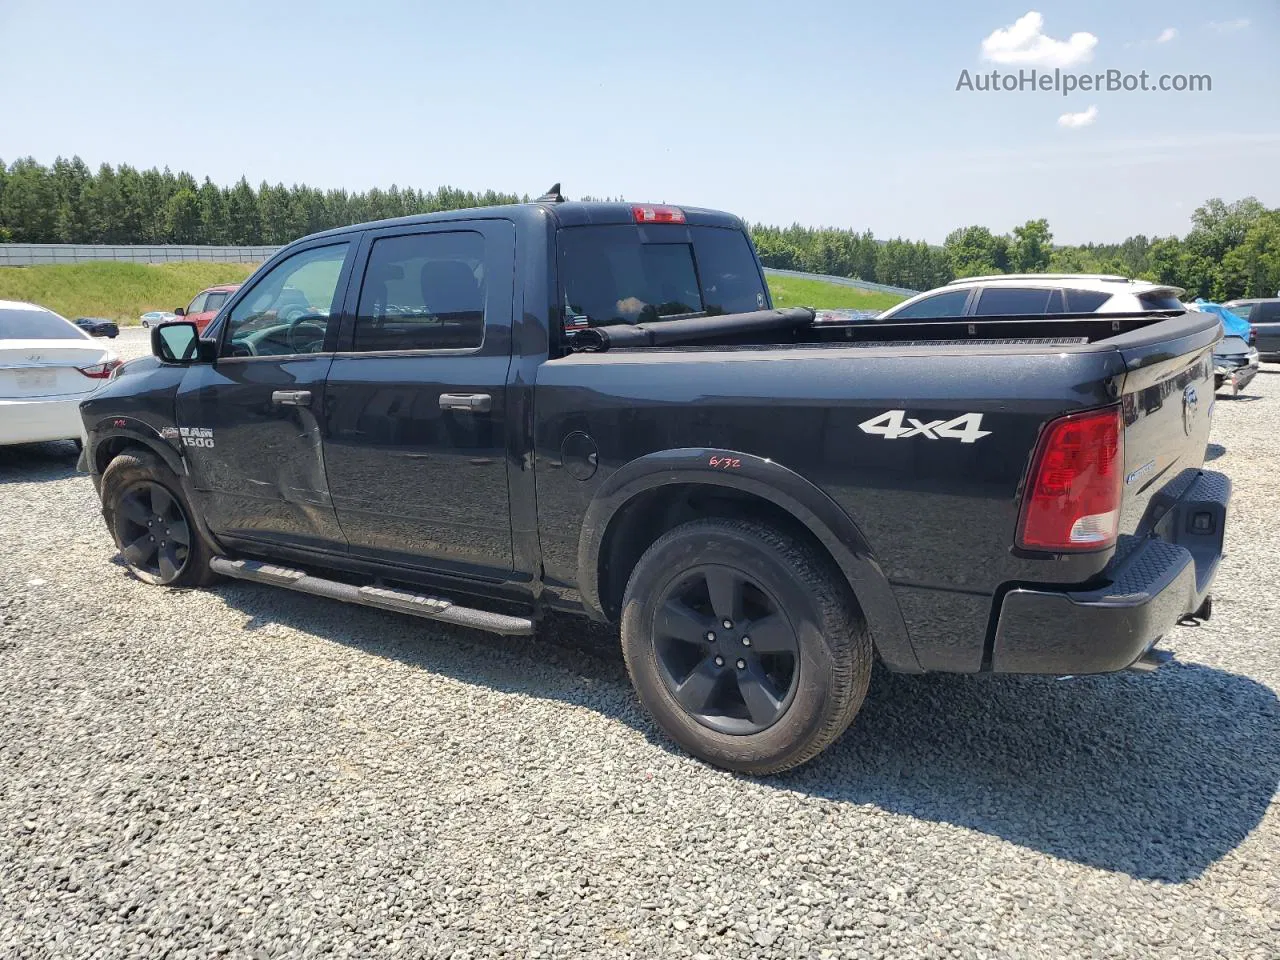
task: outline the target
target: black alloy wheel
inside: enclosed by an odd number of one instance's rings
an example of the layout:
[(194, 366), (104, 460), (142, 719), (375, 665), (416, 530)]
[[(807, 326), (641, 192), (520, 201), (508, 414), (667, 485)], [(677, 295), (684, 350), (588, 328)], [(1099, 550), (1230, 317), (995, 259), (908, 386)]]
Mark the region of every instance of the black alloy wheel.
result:
[(191, 526), (182, 505), (164, 486), (152, 481), (142, 480), (129, 487), (120, 498), (117, 516), (117, 536), (124, 558), (140, 574), (157, 584), (168, 584), (177, 579), (189, 561), (191, 550)]
[(640, 700), (665, 734), (698, 758), (731, 770), (756, 775), (782, 772), (812, 759), (849, 727), (865, 696), (875, 653), (861, 611), (839, 568), (799, 531), (782, 529), (754, 520), (708, 516), (681, 524), (661, 535), (635, 563), (622, 598), (620, 631), (625, 662)]
[(654, 642), (662, 679), (681, 706), (701, 724), (725, 734), (755, 734), (773, 725), (785, 712), (794, 696), (799, 674), (799, 643), (797, 632), (776, 597), (741, 571), (727, 566), (710, 564), (696, 568), (670, 585), (658, 601), (654, 623)]

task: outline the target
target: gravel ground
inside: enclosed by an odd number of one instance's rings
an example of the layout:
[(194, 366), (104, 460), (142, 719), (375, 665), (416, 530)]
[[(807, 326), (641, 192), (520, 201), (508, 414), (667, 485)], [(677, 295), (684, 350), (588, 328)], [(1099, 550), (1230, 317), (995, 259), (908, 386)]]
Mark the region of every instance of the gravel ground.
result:
[[(613, 637), (557, 619), (532, 642), (441, 630), (415, 620), (235, 582), (198, 592), (163, 591), (132, 580), (113, 553), (89, 481), (75, 474), (69, 445), (0, 449), (0, 809), (0, 957), (416, 956), (449, 957), (1280, 957), (1280, 649), (1276, 642), (1280, 473), (1274, 468), (1280, 367), (1270, 366), (1241, 399), (1219, 399), (1210, 457), (1237, 485), (1212, 622), (1167, 638), (1179, 660), (1155, 674), (1072, 680), (878, 676), (856, 725), (819, 760), (788, 776), (755, 782), (706, 767), (668, 748), (635, 704)], [(129, 331), (116, 343), (123, 354), (146, 341)]]

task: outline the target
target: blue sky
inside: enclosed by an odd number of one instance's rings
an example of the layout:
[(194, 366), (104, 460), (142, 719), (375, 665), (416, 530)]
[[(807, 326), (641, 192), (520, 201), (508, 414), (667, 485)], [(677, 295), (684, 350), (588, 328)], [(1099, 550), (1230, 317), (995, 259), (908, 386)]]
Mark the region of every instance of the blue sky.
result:
[[(227, 183), (239, 178), (357, 189), (393, 184), (539, 192), (558, 179), (567, 192), (720, 207), (756, 221), (847, 226), (939, 242), (955, 226), (981, 222), (999, 231), (1044, 215), (1060, 242), (1110, 241), (1135, 233), (1184, 233), (1192, 210), (1210, 196), (1255, 196), (1280, 207), (1280, 5), (1274, 0), (1165, 0), (794, 2), (651, 0), (637, 4), (365, 1), (128, 3), (0, 0), (0, 159), (80, 154), (86, 161), (168, 166)], [(1054, 63), (1076, 72), (1209, 73), (1214, 87), (1209, 93), (981, 93), (955, 90), (960, 74)]]

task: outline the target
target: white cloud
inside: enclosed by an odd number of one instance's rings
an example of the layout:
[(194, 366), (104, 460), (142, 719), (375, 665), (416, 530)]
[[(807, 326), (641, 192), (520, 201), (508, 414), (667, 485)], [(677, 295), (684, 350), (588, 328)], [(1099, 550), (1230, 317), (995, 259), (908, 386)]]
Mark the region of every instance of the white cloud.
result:
[(1070, 113), (1065, 113), (1058, 118), (1058, 125), (1068, 128), (1078, 128), (1091, 125), (1096, 119), (1098, 115), (1098, 109), (1096, 105), (1092, 105), (1082, 112)]
[(1209, 27), (1221, 33), (1228, 33), (1242, 30), (1250, 26), (1251, 21), (1246, 18), (1240, 18), (1228, 21), (1214, 21), (1209, 23)]
[(1158, 44), (1166, 43), (1174, 39), (1177, 35), (1178, 31), (1173, 27), (1166, 27), (1158, 36), (1155, 42)]
[(1010, 26), (997, 29), (982, 41), (982, 58), (996, 63), (1026, 66), (1067, 67), (1089, 61), (1099, 38), (1086, 32), (1073, 33), (1066, 41), (1052, 38), (1043, 33), (1044, 19), (1040, 12), (1030, 11)]

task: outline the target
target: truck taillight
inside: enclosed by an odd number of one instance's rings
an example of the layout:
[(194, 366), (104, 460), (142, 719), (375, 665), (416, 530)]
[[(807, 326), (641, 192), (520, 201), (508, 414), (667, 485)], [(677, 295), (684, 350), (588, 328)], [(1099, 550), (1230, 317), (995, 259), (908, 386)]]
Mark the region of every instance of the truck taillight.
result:
[(635, 221), (642, 224), (653, 223), (686, 223), (684, 211), (676, 207), (670, 206), (638, 205), (633, 207), (633, 213)]
[(1116, 540), (1122, 494), (1123, 430), (1121, 410), (1118, 406), (1066, 416), (1050, 422), (1039, 441), (1024, 494), (1017, 536), (1018, 546), (1032, 550), (1073, 551), (1096, 550), (1111, 546)]

